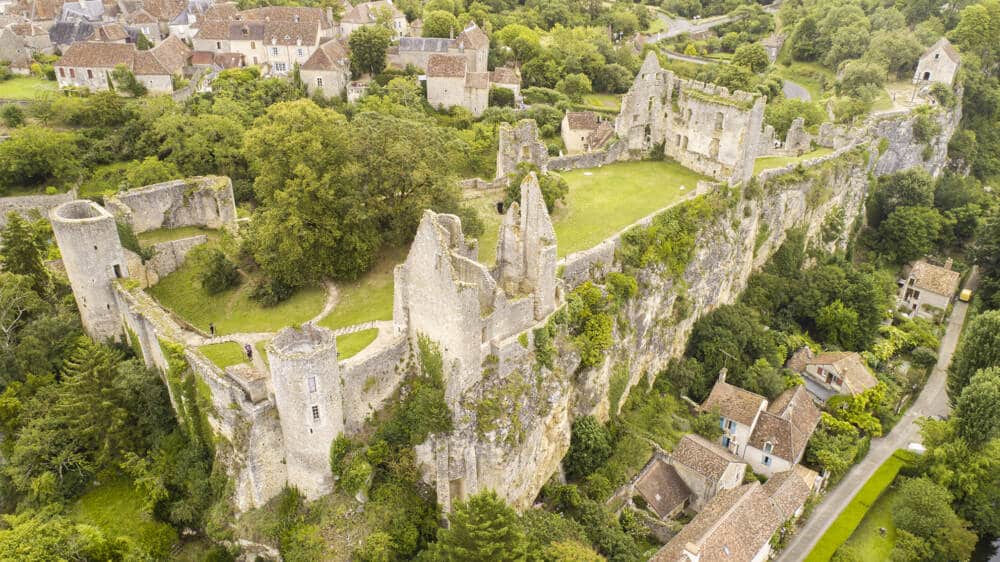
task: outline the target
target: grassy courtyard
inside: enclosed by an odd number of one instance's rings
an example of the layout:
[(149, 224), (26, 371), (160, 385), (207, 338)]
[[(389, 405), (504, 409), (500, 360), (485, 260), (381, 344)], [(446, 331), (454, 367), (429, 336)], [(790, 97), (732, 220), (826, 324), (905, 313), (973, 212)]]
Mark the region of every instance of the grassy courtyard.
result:
[(754, 164), (754, 175), (758, 174), (764, 170), (779, 168), (792, 164), (819, 157), (832, 153), (833, 149), (820, 147), (799, 156), (773, 156), (757, 158)]
[(243, 349), (241, 345), (235, 342), (225, 342), (221, 343), (205, 345), (200, 347), (198, 350), (221, 369), (246, 362), (246, 357)]
[(371, 321), (392, 319), (394, 276), (393, 272), (396, 265), (402, 262), (406, 256), (406, 249), (392, 249), (383, 252), (373, 268), (356, 281), (337, 284), (338, 301), (332, 312), (318, 322), (320, 326), (335, 329)]
[(128, 478), (121, 478), (105, 482), (89, 491), (68, 507), (68, 515), (73, 521), (97, 527), (110, 537), (123, 537), (149, 550), (155, 558), (166, 558), (171, 548), (178, 540), (177, 532), (167, 524), (154, 520), (139, 509), (144, 499), (135, 491)]
[(343, 360), (352, 357), (367, 347), (377, 338), (379, 330), (375, 327), (361, 331), (343, 335), (337, 337), (337, 343), (338, 359)]
[(237, 287), (212, 295), (202, 289), (196, 277), (197, 270), (189, 261), (149, 289), (150, 293), (165, 307), (201, 330), (207, 333), (209, 324), (214, 322), (217, 334), (222, 335), (241, 332), (269, 332), (308, 321), (322, 311), (327, 293), (321, 286), (298, 290), (292, 297), (274, 307), (264, 307), (250, 298), (252, 280), (245, 277)]
[[(894, 480), (902, 467), (912, 462), (911, 454), (901, 450), (895, 452), (876, 470), (834, 522), (830, 526), (813, 549), (805, 559), (805, 562), (825, 562), (831, 559), (836, 550), (855, 533), (862, 521), (873, 508), (882, 494)], [(873, 527), (877, 536), (878, 526), (886, 526), (882, 524)], [(877, 557), (872, 560), (883, 560), (887, 559)], [(893, 548), (890, 543), (887, 548)]]
[(16, 76), (12, 78), (4, 81), (0, 81), (0, 100), (33, 100), (39, 94), (47, 92), (53, 92), (57, 90), (58, 86), (56, 82), (46, 80), (31, 76)]
[(137, 234), (138, 241), (144, 246), (150, 246), (160, 243), (192, 237), (204, 234), (213, 240), (219, 238), (219, 232), (216, 230), (203, 228), (195, 226), (185, 226), (187, 227), (169, 228), (163, 228), (149, 231)]
[(558, 206), (553, 215), (560, 257), (594, 246), (634, 222), (677, 201), (695, 189), (698, 181), (711, 179), (671, 161), (638, 161), (617, 163), (599, 168), (576, 170), (561, 173), (570, 186), (565, 205)]

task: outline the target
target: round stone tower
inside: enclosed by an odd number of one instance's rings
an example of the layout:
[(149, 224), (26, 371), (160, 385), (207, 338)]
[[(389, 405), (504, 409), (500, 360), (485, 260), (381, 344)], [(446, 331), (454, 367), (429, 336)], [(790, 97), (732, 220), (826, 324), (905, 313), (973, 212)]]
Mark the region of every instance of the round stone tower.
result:
[(337, 361), (336, 338), (332, 331), (308, 323), (299, 328), (285, 328), (267, 346), (276, 406), (278, 411), (285, 447), (288, 485), (296, 487), (312, 500), (333, 490), (333, 481), (329, 461), (329, 453), (332, 442), (344, 430), (343, 396)]
[(122, 333), (122, 323), (113, 286), (116, 279), (128, 276), (127, 269), (115, 219), (109, 212), (94, 202), (87, 200), (75, 200), (60, 205), (49, 213), (53, 230), (81, 317), (84, 330), (95, 340), (117, 339)]

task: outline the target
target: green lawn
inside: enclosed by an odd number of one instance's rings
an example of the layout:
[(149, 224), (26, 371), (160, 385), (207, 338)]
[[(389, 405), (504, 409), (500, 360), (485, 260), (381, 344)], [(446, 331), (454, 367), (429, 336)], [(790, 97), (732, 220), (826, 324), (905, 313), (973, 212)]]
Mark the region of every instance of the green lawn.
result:
[(204, 234), (211, 239), (217, 239), (219, 235), (218, 230), (204, 228), (196, 226), (185, 226), (187, 227), (169, 228), (165, 228), (144, 232), (137, 235), (139, 241), (142, 245), (147, 246), (153, 245), (158, 243), (182, 239)]
[(375, 327), (361, 331), (343, 335), (337, 337), (337, 343), (338, 359), (343, 360), (352, 357), (364, 349), (374, 341), (378, 335), (379, 330)]
[(806, 558), (804, 562), (827, 562), (839, 547), (851, 536), (882, 493), (893, 481), (901, 468), (913, 461), (911, 455), (905, 451), (899, 450), (891, 456), (876, 470), (834, 522), (830, 526)]
[(58, 90), (58, 86), (56, 82), (28, 76), (17, 76), (5, 81), (0, 81), (0, 99), (34, 100), (37, 94)]
[(553, 215), (558, 244), (558, 255), (562, 256), (594, 246), (633, 222), (675, 202), (695, 189), (698, 181), (711, 179), (671, 161), (639, 161), (612, 164), (599, 168), (576, 170), (561, 173), (570, 187), (565, 204), (558, 206)]
[(584, 96), (584, 105), (595, 108), (607, 110), (620, 111), (621, 95), (613, 94), (591, 94)]
[(98, 527), (110, 537), (126, 537), (150, 551), (155, 559), (166, 558), (171, 548), (178, 540), (177, 532), (169, 525), (154, 520), (149, 516), (141, 512), (140, 508), (143, 498), (137, 494), (128, 479), (121, 478), (106, 482), (84, 494), (69, 507), (68, 514), (71, 519), (77, 522)]
[(325, 303), (326, 293), (322, 287), (315, 287), (298, 290), (292, 297), (274, 307), (264, 307), (250, 299), (251, 280), (245, 277), (239, 286), (211, 296), (202, 289), (196, 278), (196, 268), (187, 261), (182, 267), (159, 281), (148, 290), (161, 304), (201, 330), (207, 332), (209, 323), (214, 322), (217, 334), (222, 335), (241, 332), (268, 332), (303, 323), (320, 313)]
[[(895, 488), (889, 488), (884, 491), (870, 509), (856, 530), (845, 543), (855, 547), (854, 551), (863, 558), (858, 562), (881, 562), (890, 559), (896, 538), (896, 530), (893, 520), (892, 507), (897, 495)], [(879, 532), (879, 528), (884, 528), (888, 531), (884, 537)]]
[(372, 269), (356, 281), (337, 284), (339, 295), (338, 303), (329, 315), (320, 320), (319, 325), (332, 329), (339, 328), (376, 320), (392, 320), (394, 277), (393, 273), (395, 266), (404, 260), (408, 249), (393, 249), (383, 253)]
[(205, 345), (198, 348), (206, 357), (222, 369), (231, 366), (247, 362), (242, 346), (238, 343), (234, 342), (225, 342), (221, 343)]
[(833, 152), (833, 150), (825, 147), (819, 147), (800, 156), (773, 156), (757, 158), (754, 164), (754, 173), (755, 175), (764, 170), (783, 167), (791, 164), (826, 155)]
[(821, 84), (821, 79), (825, 78), (826, 84), (832, 84), (835, 79), (834, 73), (830, 70), (816, 63), (795, 62), (788, 66), (780, 65), (776, 66), (775, 73), (778, 77), (798, 83), (808, 91), (813, 101), (818, 101), (824, 98), (824, 93)]

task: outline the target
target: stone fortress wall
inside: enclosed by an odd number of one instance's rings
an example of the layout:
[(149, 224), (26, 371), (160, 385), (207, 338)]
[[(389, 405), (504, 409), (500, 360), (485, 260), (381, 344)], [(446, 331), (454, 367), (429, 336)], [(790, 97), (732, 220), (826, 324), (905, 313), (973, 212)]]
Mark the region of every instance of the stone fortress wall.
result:
[(188, 226), (201, 226), (218, 230), (237, 220), (231, 180), (221, 176), (204, 176), (170, 181), (121, 192), (106, 199), (106, 206), (111, 212), (129, 223), (137, 234), (162, 228), (174, 228)]
[(46, 218), (52, 209), (64, 203), (77, 199), (77, 192), (74, 188), (68, 192), (54, 195), (30, 195), (6, 197), (0, 198), (0, 228), (6, 227), (7, 215), (11, 212), (15, 212), (23, 217), (28, 218), (35, 212)]
[[(341, 362), (332, 332), (311, 326), (283, 329), (269, 347), (270, 372), (259, 372), (246, 365), (219, 370), (191, 344), (191, 335), (131, 280), (117, 280), (102, 269), (103, 288), (78, 274), (70, 274), (76, 296), (111, 293), (114, 305), (89, 324), (88, 332), (98, 337), (126, 333), (140, 348), (147, 363), (169, 370), (169, 342), (181, 345), (195, 376), (210, 390), (209, 423), (226, 445), (217, 453), (235, 484), (237, 509), (243, 510), (262, 505), (287, 483), (298, 485), (312, 499), (333, 488), (327, 455), (331, 440), (341, 432), (353, 435), (400, 388), (418, 334), (438, 343), (445, 361), (446, 398), (454, 413), (455, 430), (449, 435), (433, 436), (416, 449), (426, 482), (435, 485), (442, 506), (490, 487), (518, 508), (526, 508), (568, 450), (571, 419), (579, 415), (607, 416), (610, 378), (614, 365), (626, 365), (629, 388), (662, 369), (670, 358), (679, 355), (696, 318), (736, 298), (752, 271), (765, 262), (791, 228), (805, 226), (814, 238), (827, 213), (841, 209), (848, 225), (860, 214), (871, 177), (920, 165), (935, 173), (942, 168), (946, 143), (958, 122), (955, 111), (941, 113), (942, 134), (930, 143), (930, 153), (913, 138), (910, 115), (880, 116), (855, 129), (827, 131), (839, 146), (833, 154), (756, 176), (764, 195), (743, 200), (700, 230), (694, 257), (682, 277), (690, 314), (669, 323), (680, 295), (674, 281), (652, 266), (636, 273), (643, 292), (627, 304), (628, 331), (615, 333), (615, 343), (602, 367), (580, 370), (578, 353), (568, 340), (556, 341), (557, 357), (551, 368), (536, 365), (533, 334), (563, 306), (565, 291), (589, 279), (598, 283), (614, 268), (619, 235), (558, 262), (554, 229), (533, 175), (521, 187), (521, 203), (510, 207), (500, 228), (496, 266), (491, 270), (476, 260), (477, 242), (465, 237), (458, 217), (425, 211), (406, 261), (396, 268), (393, 320), (387, 324), (388, 338)], [(550, 164), (531, 121), (504, 128), (497, 170), (510, 170), (521, 159), (539, 159), (543, 171)], [(154, 210), (130, 213), (137, 224), (177, 224), (181, 217), (213, 217), (184, 205), (229, 207), (179, 190), (180, 196), (165, 206), (158, 197), (148, 196)], [(101, 246), (118, 242), (109, 228), (58, 239), (64, 254), (87, 256), (95, 238)], [(745, 154), (732, 155), (729, 179), (746, 175)], [(113, 218), (93, 203), (85, 214), (113, 227)], [(756, 98), (750, 109), (726, 123), (755, 123)], [(718, 103), (697, 99), (701, 111), (692, 123), (715, 117), (707, 110)], [(665, 84), (675, 79), (654, 69), (650, 84)], [(485, 402), (502, 404), (500, 415), (481, 408)], [(667, 140), (673, 124), (661, 123), (660, 138)], [(710, 194), (714, 185), (701, 183), (695, 195)], [(681, 94), (675, 98), (681, 111), (690, 105)], [(668, 122), (679, 113), (668, 107)], [(646, 145), (645, 125), (638, 143)], [(61, 219), (72, 224), (74, 212)]]

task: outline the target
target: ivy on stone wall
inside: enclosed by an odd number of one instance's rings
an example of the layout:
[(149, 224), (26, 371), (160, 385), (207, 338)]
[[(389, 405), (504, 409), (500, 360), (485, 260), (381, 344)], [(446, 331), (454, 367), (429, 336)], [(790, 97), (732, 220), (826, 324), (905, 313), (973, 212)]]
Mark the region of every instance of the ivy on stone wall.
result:
[(619, 259), (626, 267), (643, 268), (653, 264), (663, 264), (666, 268), (666, 272), (670, 277), (677, 278), (682, 274), (693, 257), (698, 231), (721, 209), (720, 200), (704, 196), (700, 196), (675, 206), (656, 216), (648, 227), (638, 226), (631, 229), (622, 236), (622, 243), (619, 252)]

